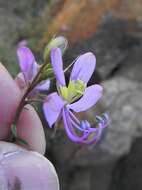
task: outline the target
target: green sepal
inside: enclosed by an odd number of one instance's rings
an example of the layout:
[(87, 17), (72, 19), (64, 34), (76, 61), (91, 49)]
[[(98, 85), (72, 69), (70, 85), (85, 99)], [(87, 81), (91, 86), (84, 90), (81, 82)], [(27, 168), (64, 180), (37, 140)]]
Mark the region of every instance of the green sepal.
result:
[(52, 64), (46, 64), (44, 65), (43, 65), (41, 69), (37, 79), (37, 80), (39, 84), (42, 80), (43, 81), (47, 79), (50, 79), (54, 77), (54, 73), (52, 68), (51, 65)]
[(36, 86), (41, 82), (48, 79), (50, 80), (54, 78), (54, 73), (50, 63), (46, 64), (42, 65), (42, 66), (39, 71), (39, 72), (32, 83), (32, 87), (35, 87)]

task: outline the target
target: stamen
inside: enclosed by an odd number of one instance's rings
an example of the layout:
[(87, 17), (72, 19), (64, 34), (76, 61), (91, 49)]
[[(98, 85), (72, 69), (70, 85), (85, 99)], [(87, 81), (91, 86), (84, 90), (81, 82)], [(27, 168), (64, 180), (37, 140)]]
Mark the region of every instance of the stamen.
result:
[(109, 117), (107, 113), (105, 113), (101, 116), (96, 116), (96, 119), (99, 124), (100, 122), (103, 128), (104, 128), (108, 125), (109, 121)]
[(68, 109), (68, 111), (72, 118), (79, 124), (80, 124), (80, 121), (76, 118), (78, 117), (74, 117), (76, 116)]
[[(81, 121), (80, 124), (80, 125), (76, 123), (73, 119), (74, 118), (78, 121), (78, 120), (69, 110), (64, 108), (63, 111), (63, 117), (65, 128), (66, 131), (68, 135), (71, 140), (77, 143), (86, 144), (91, 144), (98, 141), (102, 132), (103, 126), (102, 128), (102, 123), (99, 124), (99, 127), (95, 128), (91, 128), (89, 122), (86, 120)], [(77, 136), (79, 135), (75, 132), (74, 127), (82, 132), (82, 136)], [(81, 122), (84, 126), (82, 128), (81, 123)], [(73, 115), (73, 118), (72, 117)]]
[(88, 134), (89, 133), (82, 133), (84, 134), (80, 137), (75, 133), (70, 122), (70, 119), (66, 109), (63, 109), (63, 117), (65, 128), (66, 131), (68, 135), (71, 140), (77, 143), (82, 143), (83, 140), (87, 138)]

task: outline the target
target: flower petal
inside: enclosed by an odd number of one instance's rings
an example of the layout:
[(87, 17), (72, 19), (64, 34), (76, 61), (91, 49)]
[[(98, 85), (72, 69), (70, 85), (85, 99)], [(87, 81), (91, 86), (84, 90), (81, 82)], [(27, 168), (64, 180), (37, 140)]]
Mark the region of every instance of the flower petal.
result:
[(54, 93), (53, 93), (48, 96), (47, 95), (47, 100), (43, 105), (43, 109), (45, 116), (46, 119), (50, 127), (53, 127), (51, 126), (55, 123), (59, 116), (62, 108), (63, 108), (64, 104), (64, 102), (61, 98), (55, 91)]
[(93, 85), (87, 88), (86, 89), (82, 98), (76, 102), (72, 104), (68, 105), (68, 108), (74, 110), (76, 112), (86, 111), (88, 109), (95, 105), (100, 98), (101, 98), (102, 94), (102, 86), (98, 85)]
[(59, 85), (63, 86), (67, 85), (65, 84), (65, 80), (63, 68), (62, 54), (60, 49), (58, 48), (53, 48), (51, 51), (51, 62), (56, 78), (59, 84)]
[(42, 91), (49, 90), (50, 84), (50, 80), (48, 79), (46, 80), (41, 82), (36, 88), (38, 90)]
[(29, 69), (34, 62), (35, 64), (35, 59), (30, 49), (26, 47), (23, 46), (23, 47), (18, 48), (17, 53), (17, 57), (18, 55), (19, 62), (22, 72), (26, 72), (25, 73), (29, 71)]
[(96, 59), (94, 54), (90, 52), (86, 53), (80, 56), (77, 60), (74, 65), (71, 73), (71, 78), (69, 79), (74, 80), (81, 80), (86, 83), (88, 82), (92, 75), (94, 71), (96, 63)]
[(35, 61), (34, 64), (33, 62), (29, 68), (28, 72), (25, 74), (27, 78), (29, 81), (33, 80), (33, 79), (36, 75), (37, 74), (40, 67)]

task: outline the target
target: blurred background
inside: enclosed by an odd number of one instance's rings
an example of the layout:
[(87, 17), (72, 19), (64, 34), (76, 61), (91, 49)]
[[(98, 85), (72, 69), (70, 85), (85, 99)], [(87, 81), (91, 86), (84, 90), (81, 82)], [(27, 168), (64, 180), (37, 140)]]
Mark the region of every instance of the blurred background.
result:
[(42, 63), (43, 58), (42, 54), (44, 47), (53, 36), (63, 35), (67, 37), (69, 41), (69, 47), (64, 57), (66, 66), (80, 54), (91, 50), (97, 56), (97, 67), (94, 75), (89, 83), (101, 83), (104, 88), (104, 95), (102, 100), (94, 109), (82, 114), (81, 117), (86, 117), (91, 118), (95, 117), (94, 112), (99, 113), (107, 111), (110, 115), (110, 125), (104, 132), (100, 142), (96, 145), (78, 150), (78, 146), (68, 140), (62, 127), (53, 139), (53, 131), (48, 129), (46, 122), (43, 122), (47, 141), (47, 146), (46, 157), (52, 161), (56, 168), (60, 179), (61, 190), (142, 190), (142, 0), (39, 0), (0, 0), (0, 61), (4, 64), (11, 74), (15, 77), (19, 70), (16, 57), (16, 49), (19, 42), (27, 44), (34, 52), (38, 60)]

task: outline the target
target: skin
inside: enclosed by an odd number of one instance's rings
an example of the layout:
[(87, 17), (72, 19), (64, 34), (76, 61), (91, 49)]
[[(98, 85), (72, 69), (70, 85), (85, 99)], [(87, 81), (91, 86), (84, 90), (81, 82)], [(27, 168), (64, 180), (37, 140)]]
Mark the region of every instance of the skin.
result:
[[(12, 78), (8, 72), (1, 63), (0, 66), (0, 140), (5, 140), (9, 137), (10, 131), (10, 126), (13, 120), (17, 108), (22, 96), (22, 92), (15, 81)], [(21, 115), (17, 124), (18, 135), (22, 138), (27, 141), (31, 150), (34, 150), (44, 155), (46, 143), (45, 141), (45, 137), (42, 124), (37, 114), (34, 109), (34, 108), (29, 105), (25, 106), (27, 108), (22, 111)]]
[[(24, 157), (21, 153), (18, 158), (19, 162), (20, 164), (21, 162), (21, 167), (20, 172), (24, 170), (25, 173), (25, 168), (22, 167), (23, 160), (27, 158), (28, 161), (29, 159), (29, 167), (27, 161), (27, 167), (26, 165), (27, 170), (27, 174), (29, 172), (28, 169), (30, 166), (30, 162), (33, 163), (31, 159), (35, 160), (35, 171), (33, 178), (34, 180), (37, 177), (39, 168), (38, 167), (36, 168), (38, 164), (42, 166), (43, 174), (45, 170), (50, 172), (45, 173), (44, 177), (47, 179), (47, 185), (50, 184), (49, 187), (50, 190), (58, 190), (59, 188), (58, 178), (54, 168), (50, 162), (44, 157), (40, 154), (44, 154), (46, 145), (44, 132), (42, 124), (37, 114), (32, 106), (28, 105), (27, 104), (26, 109), (23, 109), (18, 122), (17, 125), (18, 136), (22, 138), (27, 141), (29, 145), (28, 149), (33, 150), (31, 151), (23, 149), (27, 152), (24, 155)], [(0, 62), (0, 157), (2, 157), (5, 152), (13, 151), (14, 150), (16, 146), (16, 151), (21, 150), (21, 147), (13, 144), (11, 143), (3, 142), (8, 140), (10, 132), (10, 125), (12, 122), (18, 105), (20, 101), (22, 96), (22, 92), (15, 81), (12, 78), (8, 72), (2, 64)], [(14, 160), (9, 164), (6, 170), (11, 172), (11, 167), (13, 163), (17, 163), (17, 156), (15, 156)], [(3, 179), (5, 179), (5, 175), (3, 178), (3, 174), (0, 173), (0, 182), (2, 181), (3, 184)], [(17, 173), (17, 167), (13, 168), (12, 166), (12, 173), (13, 172)], [(52, 183), (48, 183), (48, 179), (52, 179)], [(33, 151), (40, 152), (38, 153), (34, 153)], [(1, 159), (0, 161), (0, 168), (1, 166)], [(39, 189), (44, 189), (41, 187), (39, 187)], [(25, 182), (26, 180), (26, 175), (25, 177)], [(49, 188), (44, 188), (47, 189)]]

